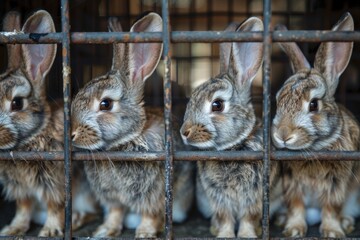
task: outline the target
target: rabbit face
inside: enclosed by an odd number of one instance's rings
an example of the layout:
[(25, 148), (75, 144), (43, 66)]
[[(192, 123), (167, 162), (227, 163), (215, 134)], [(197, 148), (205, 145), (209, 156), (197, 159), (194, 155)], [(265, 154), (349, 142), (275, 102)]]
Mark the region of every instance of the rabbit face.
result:
[(194, 90), (191, 98), (188, 104), (184, 119), (184, 123), (180, 131), (181, 132), (184, 143), (203, 149), (208, 148), (225, 149), (235, 141), (246, 138), (253, 127), (255, 123), (255, 117), (251, 102), (243, 101), (242, 89), (238, 89), (231, 79), (230, 75), (225, 74), (206, 82)]
[[(277, 148), (286, 148), (294, 150), (305, 149), (318, 150), (325, 149), (331, 146), (341, 138), (345, 139), (343, 130), (349, 124), (347, 118), (341, 117), (344, 111), (335, 102), (334, 96), (339, 80), (340, 76), (348, 65), (351, 55), (353, 46), (353, 42), (325, 42), (320, 45), (315, 57), (314, 67), (312, 68), (296, 43), (279, 43), (282, 48), (289, 57), (294, 74), (285, 82), (283, 87), (279, 91), (276, 97), (277, 103), (277, 111), (273, 121), (272, 132), (272, 137), (274, 144)], [(349, 13), (346, 13), (332, 29), (332, 31), (354, 31), (354, 26), (353, 19)], [(285, 26), (280, 25), (276, 28), (280, 30), (286, 30)], [(353, 144), (357, 144), (352, 139), (348, 139)], [(348, 146), (342, 146), (345, 150)]]
[[(57, 44), (49, 44), (45, 45), (35, 44), (16, 44), (7, 46), (8, 52), (8, 64), (6, 72), (0, 75), (0, 132), (3, 136), (0, 140), (0, 149), (9, 149), (21, 146), (27, 143), (41, 131), (47, 124), (50, 118), (50, 105), (46, 102), (45, 83), (45, 78), (53, 63), (56, 53)], [(42, 33), (55, 32), (54, 24), (50, 15), (45, 11), (40, 10), (28, 18), (24, 24), (21, 31), (25, 33)], [(4, 31), (20, 31), (20, 15), (11, 12), (4, 21)]]
[[(227, 149), (243, 142), (249, 135), (254, 128), (256, 119), (252, 104), (250, 95), (252, 82), (261, 65), (263, 48), (261, 43), (235, 42), (237, 43), (220, 43), (220, 74), (216, 77), (210, 79), (198, 87), (192, 94), (185, 113), (184, 122), (180, 130), (184, 143), (203, 149), (212, 148), (219, 150)], [(263, 31), (263, 25), (261, 20), (253, 17), (249, 19), (239, 26), (231, 23), (225, 31)]]
[[(108, 73), (92, 80), (77, 94), (72, 104), (72, 138), (74, 146), (81, 148), (92, 150), (99, 149), (108, 149), (128, 142), (141, 134), (144, 128), (146, 121), (145, 110), (143, 106), (143, 94), (144, 82), (154, 71), (159, 62), (162, 51), (162, 43), (114, 43), (112, 68)], [(160, 16), (154, 13), (150, 13), (139, 20), (131, 27), (131, 32), (158, 32), (162, 31), (162, 20)], [(118, 32), (122, 31), (121, 25), (115, 17), (109, 20), (109, 30)]]
[(0, 125), (1, 132), (3, 136), (0, 141), (0, 149), (10, 149), (27, 142), (32, 137), (42, 130), (48, 120), (49, 114), (45, 114), (46, 111), (50, 111), (48, 106), (33, 95), (32, 87), (31, 84), (21, 72), (17, 71), (8, 74), (1, 79), (0, 80)]
[(276, 96), (277, 106), (277, 112), (274, 118), (272, 128), (272, 137), (274, 144), (277, 148), (286, 148), (294, 150), (301, 149), (321, 149), (324, 145), (328, 145), (340, 136), (340, 127), (338, 114), (339, 110), (337, 106), (332, 99), (327, 98), (327, 90), (325, 81), (322, 75), (315, 69), (304, 69), (288, 79)]
[(72, 138), (74, 146), (91, 150), (100, 149), (108, 149), (114, 146), (127, 142), (135, 136), (140, 134), (145, 122), (145, 110), (141, 106), (142, 102), (135, 98), (132, 92), (120, 78), (119, 72), (110, 72), (110, 73), (96, 79), (81, 90), (74, 99), (72, 107), (73, 111), (72, 118), (72, 126), (74, 130)]

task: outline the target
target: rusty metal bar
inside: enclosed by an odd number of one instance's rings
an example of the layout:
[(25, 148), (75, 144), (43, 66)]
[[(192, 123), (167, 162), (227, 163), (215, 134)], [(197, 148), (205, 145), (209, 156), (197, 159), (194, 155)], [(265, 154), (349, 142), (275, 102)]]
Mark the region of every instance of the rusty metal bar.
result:
[(164, 76), (164, 109), (165, 131), (165, 161), (165, 171), (166, 175), (165, 184), (165, 238), (168, 240), (173, 240), (173, 222), (172, 217), (173, 195), (173, 165), (174, 157), (172, 129), (172, 98), (171, 91), (172, 87), (171, 82), (171, 65), (170, 42), (170, 30), (169, 13), (168, 0), (162, 0), (163, 33), (162, 37), (163, 43), (163, 56), (165, 69)]
[[(20, 236), (22, 237), (16, 236), (0, 236), (0, 240), (17, 240), (21, 239), (32, 240), (39, 240), (39, 237), (29, 236)], [(175, 237), (174, 240), (205, 240), (203, 239), (210, 240), (218, 240), (218, 238), (214, 238), (208, 237), (204, 238), (198, 237), (181, 237), (179, 238)], [(101, 238), (91, 237), (73, 237), (73, 240), (98, 240)], [(307, 240), (321, 240), (325, 238), (317, 237), (303, 237), (300, 239)], [(64, 238), (54, 237), (41, 237), (42, 240), (48, 240), (46, 239), (57, 240), (61, 240)], [(271, 240), (283, 240), (288, 239), (290, 238), (280, 237), (272, 237), (268, 239)], [(350, 237), (340, 238), (343, 240), (353, 240), (358, 238)], [(117, 239), (128, 240), (132, 240), (135, 238), (125, 237), (117, 238)], [(235, 238), (238, 240), (248, 240), (249, 238)], [(262, 238), (251, 238), (253, 240), (259, 239), (260, 240)], [(166, 238), (156, 238), (157, 240), (161, 240)]]
[[(179, 161), (259, 161), (263, 159), (263, 151), (176, 151), (173, 155), (174, 160)], [(311, 152), (289, 151), (271, 151), (270, 155), (271, 161), (304, 161), (308, 160), (331, 161), (360, 161), (360, 152), (350, 151), (317, 151)], [(92, 160), (107, 161), (165, 161), (165, 151), (159, 152), (115, 152), (72, 152), (72, 161), (88, 161)], [(0, 161), (64, 161), (64, 152), (21, 152), (0, 152)]]
[[(170, 38), (171, 42), (176, 43), (203, 42), (207, 43), (222, 42), (237, 42), (248, 41), (263, 42), (263, 32), (249, 32), (243, 33), (239, 36), (234, 32), (210, 31), (174, 31), (170, 33)], [(71, 38), (70, 42), (74, 44), (108, 44), (116, 42), (162, 42), (163, 38), (161, 33), (152, 33), (148, 32), (140, 33), (133, 33), (93, 32), (74, 32), (70, 34)], [(311, 30), (307, 31), (303, 30), (290, 30), (285, 32), (279, 31), (269, 32), (273, 42), (285, 42), (289, 41), (304, 42), (349, 41), (360, 41), (360, 31), (349, 32), (343, 31), (325, 31)], [(25, 43), (29, 44), (44, 43), (61, 43), (62, 39), (62, 33), (57, 33), (39, 34), (33, 33), (29, 34), (8, 32), (0, 32), (0, 44), (13, 43)]]
[(263, 0), (263, 22), (264, 20), (263, 45), (264, 49), (263, 54), (263, 117), (263, 184), (263, 206), (262, 229), (262, 239), (269, 239), (270, 235), (269, 227), (270, 223), (269, 210), (269, 194), (270, 164), (271, 141), (270, 136), (271, 114), (270, 85), (271, 63), (271, 47), (272, 41), (270, 33), (271, 13), (271, 0)]
[(65, 223), (64, 238), (68, 240), (72, 239), (72, 194), (71, 177), (72, 173), (71, 158), (71, 137), (70, 102), (71, 81), (70, 78), (71, 71), (70, 62), (70, 40), (69, 5), (69, 0), (61, 0), (61, 14), (62, 36), (62, 46), (63, 68), (63, 86), (64, 108), (64, 155), (65, 181)]
[(0, 236), (0, 239), (3, 240), (19, 240), (23, 239), (30, 240), (40, 240), (38, 239), (45, 240), (62, 240), (65, 238), (61, 237), (43, 237), (31, 236), (25, 235), (27, 236)]

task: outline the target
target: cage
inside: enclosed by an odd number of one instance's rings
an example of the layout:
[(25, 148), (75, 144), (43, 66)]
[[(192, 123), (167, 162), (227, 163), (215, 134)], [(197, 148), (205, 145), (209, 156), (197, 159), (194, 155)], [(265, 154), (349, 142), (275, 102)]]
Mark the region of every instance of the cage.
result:
[[(167, 133), (170, 138), (165, 152), (157, 153), (150, 156), (152, 160), (166, 160), (166, 181), (169, 187), (163, 190), (167, 192), (165, 231), (159, 236), (166, 239), (175, 238), (209, 238), (213, 236), (209, 233), (210, 220), (201, 217), (194, 202), (189, 218), (182, 224), (173, 224), (171, 219), (172, 193), (171, 181), (173, 173), (170, 169), (176, 161), (184, 160), (193, 161), (211, 158), (221, 161), (232, 160), (263, 160), (266, 167), (270, 161), (289, 161), (295, 158), (304, 158), (301, 154), (289, 152), (275, 152), (270, 148), (269, 127), (275, 111), (274, 95), (291, 72), (287, 57), (279, 50), (276, 41), (297, 41), (307, 58), (313, 59), (320, 41), (341, 40), (355, 42), (350, 64), (342, 76), (336, 95), (337, 100), (350, 109), (359, 120), (360, 112), (358, 107), (360, 86), (358, 65), (360, 61), (359, 48), (360, 2), (353, 0), (340, 1), (310, 0), (293, 1), (289, 0), (165, 0), (54, 0), (50, 1), (42, 0), (23, 1), (19, 0), (3, 0), (1, 4), (0, 19), (10, 10), (19, 10), (24, 18), (37, 9), (45, 9), (53, 16), (57, 33), (40, 38), (40, 43), (53, 42), (58, 44), (57, 56), (48, 77), (53, 80), (47, 86), (48, 99), (65, 98), (65, 116), (69, 115), (69, 96), (74, 96), (82, 86), (95, 77), (107, 72), (111, 64), (112, 42), (156, 41), (165, 43), (163, 57), (157, 69), (146, 84), (144, 98), (147, 105), (164, 107), (166, 113), (172, 112), (177, 121), (181, 122), (188, 99), (191, 93), (198, 85), (219, 73), (219, 43), (225, 41), (263, 41), (265, 47), (263, 69), (257, 75), (252, 88), (252, 97), (258, 117), (263, 118), (265, 142), (263, 152), (200, 152), (196, 151), (178, 152), (172, 150), (171, 137), (171, 126), (167, 125)], [(128, 35), (120, 35), (115, 39), (103, 33), (108, 32), (107, 21), (109, 17), (118, 17), (126, 33), (139, 15), (147, 11), (154, 11), (163, 16), (164, 26), (168, 26), (161, 35), (153, 35), (152, 39)], [(68, 119), (65, 123), (65, 151), (54, 153), (5, 152), (0, 154), (0, 161), (42, 160), (47, 161), (65, 161), (67, 181), (72, 161), (88, 161), (88, 154), (79, 152), (71, 153), (69, 128), (71, 124)], [(221, 33), (230, 22), (241, 22), (252, 15), (262, 18), (265, 24), (264, 34), (238, 36)], [(329, 30), (345, 11), (349, 11), (355, 20), (355, 33), (332, 35), (328, 32), (315, 32), (311, 30)], [(94, 229), (101, 221), (101, 215), (79, 230), (71, 232), (71, 206), (67, 203), (65, 231), (65, 238), (89, 237)], [(0, 68), (3, 73), (7, 62), (6, 44), (34, 42), (24, 34), (8, 36), (0, 33)], [(282, 237), (281, 228), (276, 226), (269, 218), (268, 207), (269, 199), (265, 193), (262, 232), (262, 239)], [(141, 160), (149, 157), (146, 153), (128, 154), (115, 152), (105, 155), (101, 153), (93, 155), (97, 159), (105, 159), (110, 156), (114, 161)], [(338, 152), (334, 153), (320, 152), (316, 156), (320, 159), (343, 160), (358, 160), (360, 156), (358, 152)], [(2, 199), (0, 207), (0, 228), (9, 223), (14, 213), (14, 203)], [(278, 23), (283, 23), (291, 30), (305, 30), (282, 35), (272, 31), (273, 26)], [(317, 225), (309, 228), (307, 238), (316, 238), (320, 237)], [(360, 222), (356, 221), (356, 228), (348, 237), (360, 237)], [(34, 223), (27, 235), (36, 236), (40, 227)], [(121, 238), (134, 237), (134, 230), (125, 230)], [(68, 203), (71, 198), (70, 184), (66, 181), (66, 195)], [(264, 179), (263, 185), (265, 192), (269, 193), (268, 178)], [(63, 72), (66, 67), (71, 67), (71, 77)], [(269, 174), (269, 169), (265, 168), (264, 177)]]

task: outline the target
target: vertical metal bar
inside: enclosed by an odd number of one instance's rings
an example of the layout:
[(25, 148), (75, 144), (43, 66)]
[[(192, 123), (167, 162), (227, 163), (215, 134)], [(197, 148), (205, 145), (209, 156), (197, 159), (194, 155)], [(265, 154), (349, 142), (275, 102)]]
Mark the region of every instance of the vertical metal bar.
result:
[(270, 162), (270, 123), (271, 119), (270, 110), (270, 88), (271, 54), (271, 45), (272, 41), (271, 37), (270, 32), (271, 9), (270, 0), (264, 0), (263, 3), (264, 35), (263, 43), (264, 47), (263, 80), (263, 121), (264, 125), (263, 134), (263, 139), (264, 143), (263, 148), (263, 206), (262, 233), (262, 239), (269, 239), (269, 184)]
[(70, 82), (70, 76), (71, 72), (70, 63), (70, 36), (69, 13), (69, 0), (61, 0), (61, 21), (63, 38), (62, 41), (63, 72), (63, 85), (64, 107), (64, 154), (65, 176), (65, 230), (64, 237), (69, 240), (72, 239), (72, 209), (71, 174), (72, 169), (71, 164), (71, 141), (70, 134), (71, 129), (70, 120), (70, 91), (71, 87)]
[(164, 107), (165, 129), (165, 134), (166, 146), (165, 144), (166, 161), (165, 165), (166, 171), (166, 184), (165, 189), (166, 193), (165, 200), (166, 213), (165, 228), (166, 239), (173, 239), (172, 211), (173, 195), (173, 150), (172, 127), (172, 118), (171, 114), (172, 110), (171, 80), (171, 67), (170, 44), (170, 30), (169, 15), (168, 0), (162, 0), (162, 6), (163, 28), (163, 42), (164, 46), (163, 51), (163, 55), (165, 68), (164, 81)]

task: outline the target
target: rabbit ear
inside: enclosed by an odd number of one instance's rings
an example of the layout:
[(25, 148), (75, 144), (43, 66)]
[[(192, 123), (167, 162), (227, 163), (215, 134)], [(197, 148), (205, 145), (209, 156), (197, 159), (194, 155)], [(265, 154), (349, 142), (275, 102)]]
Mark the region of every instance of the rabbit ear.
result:
[[(125, 49), (125, 43), (116, 43), (114, 44), (113, 45), (113, 54), (112, 69), (115, 70), (119, 70), (121, 67), (121, 65), (124, 61), (125, 55), (124, 57)], [(108, 21), (109, 29), (110, 32), (122, 32), (122, 28), (119, 20), (115, 17), (111, 17)]]
[[(311, 67), (309, 63), (297, 44), (294, 42), (280, 42), (278, 43), (282, 49), (290, 59), (291, 67), (294, 73), (295, 73), (301, 69), (310, 69)], [(280, 31), (287, 31), (287, 29), (284, 25), (278, 24), (275, 28), (275, 30)]]
[[(333, 96), (336, 90), (340, 76), (348, 65), (352, 52), (353, 46), (353, 42), (323, 42), (320, 46), (316, 54), (314, 67), (321, 72), (324, 76), (326, 80), (328, 89), (328, 95)], [(354, 31), (354, 24), (352, 16), (347, 12), (341, 17), (339, 21), (332, 29), (332, 31)]]
[[(229, 73), (236, 79), (238, 84), (242, 86), (250, 88), (251, 83), (259, 69), (262, 63), (263, 57), (263, 42), (235, 42), (237, 43), (232, 43), (231, 48), (229, 68)], [(252, 17), (239, 26), (236, 32), (249, 31), (263, 31), (263, 24), (260, 18)]]
[[(13, 11), (9, 11), (6, 15), (3, 21), (3, 31), (6, 32), (19, 32), (21, 29), (21, 16), (19, 12)], [(16, 69), (20, 67), (21, 59), (21, 45), (19, 44), (7, 44), (8, 60), (8, 64), (7, 68), (10, 69)]]
[[(25, 68), (27, 74), (30, 80), (34, 83), (42, 85), (46, 75), (49, 71), (53, 63), (54, 59), (56, 55), (57, 44), (23, 44), (22, 46)], [(50, 33), (55, 32), (55, 27), (52, 18), (49, 13), (43, 10), (41, 10), (36, 12), (26, 20), (22, 30), (26, 33)]]
[[(219, 46), (220, 50), (220, 73), (224, 73), (228, 71), (229, 64), (230, 58), (231, 47), (232, 43), (230, 42), (224, 42), (219, 44), (221, 45)], [(228, 25), (228, 27), (223, 31), (228, 32), (235, 32), (239, 25), (238, 23), (233, 22)]]
[[(134, 82), (142, 82), (146, 80), (153, 72), (157, 66), (161, 56), (162, 52), (162, 43), (130, 43), (129, 46), (129, 65), (130, 79)], [(163, 28), (162, 19), (158, 14), (154, 13), (149, 13), (136, 22), (132, 27), (130, 31), (133, 32), (161, 32)]]

